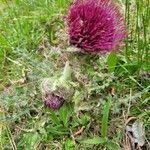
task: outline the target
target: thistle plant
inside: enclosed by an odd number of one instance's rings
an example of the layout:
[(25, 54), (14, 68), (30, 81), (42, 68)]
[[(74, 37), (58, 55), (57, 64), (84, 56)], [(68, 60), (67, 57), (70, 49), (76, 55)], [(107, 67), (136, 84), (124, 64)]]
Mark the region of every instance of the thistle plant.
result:
[(114, 0), (75, 0), (73, 4), (70, 7), (67, 19), (68, 25), (69, 40), (70, 44), (75, 46), (81, 49), (82, 52), (95, 53), (105, 53), (113, 50), (118, 49), (119, 46), (121, 46), (126, 35), (124, 19), (118, 7), (113, 1)]
[(63, 104), (65, 101), (69, 101), (71, 98), (74, 92), (73, 86), (71, 84), (71, 69), (69, 65), (69, 62), (67, 61), (64, 68), (62, 75), (60, 77), (56, 76), (49, 78), (47, 78), (43, 79), (41, 86), (42, 94), (43, 94), (43, 98), (45, 106), (46, 106), (52, 109), (56, 110), (60, 108)]

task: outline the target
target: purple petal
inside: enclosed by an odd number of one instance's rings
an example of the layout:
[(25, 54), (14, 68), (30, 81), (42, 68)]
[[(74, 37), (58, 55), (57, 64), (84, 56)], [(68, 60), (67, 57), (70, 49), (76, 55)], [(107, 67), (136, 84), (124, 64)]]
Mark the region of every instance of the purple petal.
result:
[(62, 100), (64, 99), (60, 97), (53, 94), (52, 95), (48, 95), (45, 99), (44, 103), (46, 107), (48, 107), (54, 110), (58, 110), (62, 105), (64, 100)]
[(120, 45), (121, 45), (126, 35), (125, 26), (124, 20), (118, 8), (112, 1), (108, 0), (76, 0), (71, 6), (69, 10), (68, 19), (69, 34), (70, 40), (70, 44), (82, 49), (86, 52), (108, 52), (114, 49)]

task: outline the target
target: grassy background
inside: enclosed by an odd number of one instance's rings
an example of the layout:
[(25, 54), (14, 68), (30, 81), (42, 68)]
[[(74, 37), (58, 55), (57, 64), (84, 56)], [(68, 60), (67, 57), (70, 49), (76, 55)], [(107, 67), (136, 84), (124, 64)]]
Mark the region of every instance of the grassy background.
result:
[[(62, 70), (66, 56), (62, 50), (66, 48), (66, 41), (62, 39), (64, 32), (64, 17), (67, 11), (70, 0), (13, 0), (15, 1), (2, 0), (0, 3), (0, 92), (0, 114), (1, 118), (0, 125), (0, 141), (1, 149), (54, 149), (63, 149), (67, 150), (78, 149), (119, 149), (125, 145), (123, 141), (126, 135), (124, 131), (125, 127), (125, 122), (131, 117), (135, 117), (143, 122), (146, 130), (146, 139), (150, 141), (150, 132), (149, 107), (150, 101), (149, 88), (149, 55), (150, 43), (149, 45), (150, 36), (149, 32), (150, 16), (150, 4), (149, 0), (117, 0), (120, 4), (125, 12), (125, 18), (128, 32), (128, 36), (125, 42), (126, 44), (122, 52), (116, 55), (112, 53), (108, 56), (84, 56), (77, 54), (69, 54), (77, 82), (81, 82), (81, 86), (76, 89), (76, 93), (73, 99), (74, 103), (70, 104), (65, 104), (58, 112), (54, 112), (43, 107), (42, 99), (40, 89), (40, 84), (42, 79), (58, 73)], [(149, 147), (147, 143), (145, 147)]]

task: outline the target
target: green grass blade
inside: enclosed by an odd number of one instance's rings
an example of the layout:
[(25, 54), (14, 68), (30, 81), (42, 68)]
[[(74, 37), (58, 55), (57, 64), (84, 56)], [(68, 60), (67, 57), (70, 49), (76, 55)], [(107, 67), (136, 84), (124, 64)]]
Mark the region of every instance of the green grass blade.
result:
[(101, 134), (103, 138), (107, 137), (108, 123), (109, 113), (111, 105), (111, 100), (110, 99), (106, 102), (105, 103), (103, 109), (103, 113), (102, 111), (103, 114), (101, 126)]
[(118, 59), (116, 54), (113, 52), (111, 53), (110, 53), (107, 59), (108, 69), (110, 72), (113, 72), (115, 69), (117, 62)]
[(96, 145), (100, 144), (104, 144), (108, 141), (106, 140), (108, 139), (99, 137), (94, 137), (94, 138), (83, 140), (85, 141), (82, 141), (83, 144)]

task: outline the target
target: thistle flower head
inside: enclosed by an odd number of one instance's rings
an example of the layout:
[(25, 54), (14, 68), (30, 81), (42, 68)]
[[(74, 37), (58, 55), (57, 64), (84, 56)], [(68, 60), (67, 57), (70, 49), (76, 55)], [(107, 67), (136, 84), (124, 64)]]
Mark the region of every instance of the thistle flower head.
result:
[(75, 46), (79, 48), (84, 52), (90, 52), (88, 53), (94, 52), (98, 53), (101, 52), (103, 53), (108, 52), (116, 48), (121, 44), (125, 37), (125, 31), (124, 20), (120, 12), (119, 11), (118, 6), (113, 2), (112, 1), (114, 0), (75, 0), (75, 1), (71, 6), (69, 10), (68, 18), (67, 19), (69, 32), (69, 36), (70, 44)]
[(58, 96), (53, 94), (50, 94), (46, 96), (44, 102), (45, 106), (50, 108), (54, 110), (58, 110), (62, 105), (64, 101), (63, 98), (62, 98)]
[(43, 81), (41, 85), (42, 95), (43, 93), (43, 98), (45, 105), (53, 109), (56, 109), (61, 107), (64, 101), (70, 100), (74, 92), (74, 90), (70, 82), (71, 78), (71, 72), (70, 67), (68, 62), (67, 61), (62, 74), (60, 77), (56, 76), (50, 77), (52, 78), (47, 78), (43, 79)]

